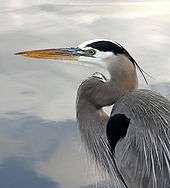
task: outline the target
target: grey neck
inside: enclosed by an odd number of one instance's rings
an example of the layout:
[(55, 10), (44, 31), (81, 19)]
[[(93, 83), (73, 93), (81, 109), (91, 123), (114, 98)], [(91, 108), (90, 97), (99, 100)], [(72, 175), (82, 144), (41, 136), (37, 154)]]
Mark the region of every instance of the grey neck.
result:
[(84, 143), (88, 151), (100, 167), (104, 167), (107, 171), (111, 171), (114, 167), (110, 163), (111, 160), (107, 160), (110, 156), (110, 152), (108, 148), (108, 143), (106, 135), (106, 126), (109, 119), (109, 116), (103, 111), (102, 107), (114, 104), (120, 97), (124, 95), (128, 92), (134, 90), (137, 86), (137, 79), (135, 66), (130, 62), (125, 62), (129, 60), (120, 58), (114, 63), (112, 62), (108, 65), (108, 69), (110, 73), (111, 77), (109, 81), (103, 82), (92, 77), (81, 84), (78, 92), (77, 101), (77, 117), (79, 124), (80, 132)]
[(94, 140), (95, 135), (96, 135), (105, 139), (106, 137), (106, 126), (109, 118), (107, 114), (103, 111), (102, 107), (114, 104), (120, 97), (124, 95), (128, 92), (134, 90), (137, 86), (138, 81), (137, 80), (136, 69), (132, 62), (130, 62), (126, 57), (122, 56), (118, 56), (117, 60), (109, 59), (107, 60), (108, 64), (107, 63), (107, 68), (110, 73), (111, 77), (109, 81), (103, 82), (92, 77), (81, 84), (78, 91), (77, 100), (77, 118), (79, 122), (80, 131), (85, 141), (89, 148), (94, 148), (91, 145), (91, 141)]

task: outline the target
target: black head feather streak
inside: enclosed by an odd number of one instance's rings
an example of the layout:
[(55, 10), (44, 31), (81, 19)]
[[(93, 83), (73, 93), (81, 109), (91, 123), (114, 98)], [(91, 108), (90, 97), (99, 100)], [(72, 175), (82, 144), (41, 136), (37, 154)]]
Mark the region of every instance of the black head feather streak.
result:
[(135, 61), (124, 47), (118, 43), (114, 43), (110, 41), (106, 41), (102, 40), (104, 41), (97, 41), (87, 45), (86, 47), (90, 47), (96, 49), (100, 51), (107, 52), (112, 52), (116, 55), (122, 54), (126, 55), (129, 59), (129, 60), (133, 62)]

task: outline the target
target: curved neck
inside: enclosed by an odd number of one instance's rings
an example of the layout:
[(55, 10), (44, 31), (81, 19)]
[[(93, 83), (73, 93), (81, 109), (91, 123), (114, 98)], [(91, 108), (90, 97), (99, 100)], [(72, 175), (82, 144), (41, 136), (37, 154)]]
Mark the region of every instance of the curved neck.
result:
[(107, 62), (111, 61), (108, 65), (108, 69), (111, 76), (110, 80), (103, 82), (99, 79), (92, 77), (86, 81), (82, 83), (79, 89), (77, 99), (77, 117), (79, 124), (80, 130), (89, 149), (92, 149), (91, 143), (95, 142), (94, 134), (106, 141), (106, 126), (109, 118), (107, 114), (103, 111), (102, 107), (107, 106), (114, 104), (117, 100), (128, 92), (134, 90), (137, 86), (137, 78), (135, 66), (125, 58), (125, 59), (121, 56), (113, 63), (110, 58)]
[[(78, 91), (77, 102), (77, 118), (79, 123), (79, 127), (82, 138), (85, 143), (85, 145), (92, 156), (100, 167), (104, 167), (108, 172), (111, 172), (113, 168), (117, 169), (115, 164), (111, 164), (110, 155), (110, 151), (108, 147), (108, 142), (106, 134), (106, 129), (109, 118), (109, 116), (103, 111), (102, 107), (114, 104), (120, 97), (124, 95), (128, 92), (134, 90), (137, 86), (137, 78), (135, 66), (127, 59), (121, 56), (113, 63), (113, 59), (109, 59), (106, 61), (110, 63), (107, 64), (108, 71), (110, 72), (111, 77), (109, 81), (104, 82), (99, 79), (92, 77), (81, 84), (81, 85)], [(120, 176), (119, 172), (116, 173)]]
[(91, 93), (92, 94), (87, 96), (87, 101), (89, 98), (91, 102), (92, 100), (92, 105), (96, 105), (100, 108), (105, 106), (109, 106), (113, 104), (117, 101), (124, 95), (131, 91), (132, 91), (137, 88), (138, 84), (138, 82), (135, 65), (127, 58), (122, 55), (121, 55), (117, 57), (113, 59), (114, 58), (107, 59), (107, 68), (110, 74), (110, 80), (107, 81), (102, 83), (93, 84), (93, 88)]
[[(98, 122), (101, 123), (101, 119), (106, 116), (106, 115), (102, 109), (102, 107), (107, 106), (114, 104), (117, 100), (118, 102), (119, 98), (136, 88), (138, 84), (138, 82), (135, 65), (131, 62), (130, 63), (129, 59), (121, 55), (116, 58), (117, 59), (113, 58), (107, 59), (107, 68), (109, 72), (111, 77), (109, 81), (103, 82), (93, 77), (82, 83), (80, 87), (78, 92), (77, 103), (77, 114), (80, 115), (85, 116), (89, 116), (88, 119), (88, 123), (90, 123), (89, 119), (90, 120), (92, 117), (93, 122)], [(96, 118), (96, 121), (93, 119), (94, 118)]]

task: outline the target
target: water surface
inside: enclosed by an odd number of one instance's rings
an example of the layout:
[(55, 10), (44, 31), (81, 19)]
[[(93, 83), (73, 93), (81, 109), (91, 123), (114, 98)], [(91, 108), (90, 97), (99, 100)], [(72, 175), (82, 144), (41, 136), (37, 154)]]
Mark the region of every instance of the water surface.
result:
[[(59, 63), (54, 61), (42, 60), (26, 59), (12, 55), (18, 51), (31, 49), (65, 47), (76, 46), (83, 41), (96, 38), (107, 38), (119, 42), (127, 48), (132, 55), (143, 68), (144, 70), (152, 75), (155, 79), (149, 79), (151, 86), (148, 86), (170, 97), (170, 33), (170, 1), (119, 1), (105, 0), (84, 1), (80, 0), (70, 1), (47, 0), (37, 1), (31, 0), (27, 1), (21, 0), (0, 0), (0, 85), (1, 89), (0, 106), (0, 187), (5, 188), (18, 188), (23, 187), (40, 188), (89, 188), (96, 187), (96, 182), (100, 181), (93, 167), (93, 165), (89, 166), (82, 148), (75, 119), (75, 108), (76, 92), (81, 81), (96, 71), (106, 72), (96, 67), (86, 67), (65, 63)], [(140, 87), (146, 87), (141, 75), (139, 73), (140, 83)]]

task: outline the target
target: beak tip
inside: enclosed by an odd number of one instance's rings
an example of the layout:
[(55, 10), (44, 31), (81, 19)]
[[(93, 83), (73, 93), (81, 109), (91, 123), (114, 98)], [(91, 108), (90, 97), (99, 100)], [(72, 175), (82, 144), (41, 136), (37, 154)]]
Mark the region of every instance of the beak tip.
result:
[(17, 52), (13, 55), (24, 55), (24, 52)]

